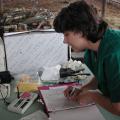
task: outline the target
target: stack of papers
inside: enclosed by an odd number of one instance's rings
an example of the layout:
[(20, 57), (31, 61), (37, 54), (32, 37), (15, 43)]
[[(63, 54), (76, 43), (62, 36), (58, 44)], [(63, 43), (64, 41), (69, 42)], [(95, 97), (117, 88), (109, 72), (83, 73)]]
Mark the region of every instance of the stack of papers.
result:
[(48, 90), (41, 90), (41, 93), (45, 103), (49, 112), (54, 111), (58, 111), (68, 109), (82, 107), (88, 106), (93, 104), (93, 103), (88, 105), (84, 105), (84, 106), (79, 105), (79, 103), (68, 100), (64, 95), (64, 90), (68, 87), (66, 86), (58, 86), (56, 87), (50, 87), (50, 89)]
[(82, 106), (75, 102), (69, 100), (65, 97), (63, 93), (64, 91), (68, 86), (66, 85), (62, 86), (52, 87), (48, 87), (50, 88), (48, 89), (41, 90), (40, 88), (40, 92), (41, 98), (42, 100), (45, 105), (46, 109), (46, 111), (48, 115), (51, 120), (105, 120), (102, 115), (99, 111), (97, 107), (95, 106), (97, 105), (93, 105), (93, 103), (86, 105)]

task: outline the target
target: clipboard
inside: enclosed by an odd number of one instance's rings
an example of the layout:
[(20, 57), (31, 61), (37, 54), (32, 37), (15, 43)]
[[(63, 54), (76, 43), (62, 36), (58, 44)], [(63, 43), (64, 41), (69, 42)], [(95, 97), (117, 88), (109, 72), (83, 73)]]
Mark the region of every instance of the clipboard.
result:
[(50, 113), (52, 113), (60, 111), (64, 111), (78, 108), (90, 106), (94, 104), (94, 103), (87, 105), (82, 106), (75, 102), (68, 100), (66, 97), (65, 98), (63, 93), (65, 89), (69, 86), (75, 86), (80, 87), (81, 85), (77, 83), (70, 83), (68, 84), (59, 85), (47, 86), (43, 86), (38, 88), (39, 90), (41, 100), (45, 108), (45, 113), (46, 113), (48, 117), (50, 117)]
[(49, 111), (46, 103), (43, 95), (41, 91), (44, 90), (49, 91), (47, 90), (53, 89), (59, 87), (59, 88), (62, 87), (75, 86), (80, 86), (82, 85), (77, 83), (73, 82), (75, 83), (68, 83), (59, 85), (61, 84), (59, 84), (47, 86), (42, 86), (38, 87), (39, 95), (42, 102), (44, 106), (44, 111), (48, 117), (50, 117), (49, 114), (51, 112), (53, 111)]

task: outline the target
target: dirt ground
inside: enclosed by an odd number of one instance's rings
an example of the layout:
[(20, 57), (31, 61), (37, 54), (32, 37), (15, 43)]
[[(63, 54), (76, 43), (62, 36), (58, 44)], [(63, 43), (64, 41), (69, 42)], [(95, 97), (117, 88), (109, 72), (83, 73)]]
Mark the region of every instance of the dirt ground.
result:
[[(120, 29), (120, 6), (118, 7), (117, 7), (114, 5), (112, 5), (108, 4), (106, 8), (105, 17), (104, 19), (108, 22), (111, 27), (118, 28)], [(57, 13), (62, 7), (66, 6), (70, 3), (78, 0), (40, 0), (39, 6), (43, 8), (49, 9), (50, 10), (55, 13)], [(94, 4), (97, 8), (100, 13), (102, 9), (101, 9), (102, 7), (101, 0), (87, 0), (87, 2)]]
[[(32, 7), (32, 9), (35, 8), (44, 8), (48, 9), (52, 12), (56, 14), (57, 14), (58, 11), (65, 6), (66, 6), (70, 3), (76, 1), (80, 1), (78, 0), (30, 0), (32, 1), (28, 0), (8, 0), (12, 2), (5, 3), (9, 6), (6, 8), (15, 8), (16, 6), (19, 7), (23, 7), (31, 9)], [(105, 17), (104, 19), (108, 22), (110, 26), (117, 28), (119, 28), (120, 30), (120, 4), (119, 6), (119, 7), (118, 7), (114, 5), (108, 4), (106, 8)], [(97, 7), (98, 11), (101, 12), (102, 8), (102, 1), (104, 0), (86, 0), (88, 3), (93, 4)]]

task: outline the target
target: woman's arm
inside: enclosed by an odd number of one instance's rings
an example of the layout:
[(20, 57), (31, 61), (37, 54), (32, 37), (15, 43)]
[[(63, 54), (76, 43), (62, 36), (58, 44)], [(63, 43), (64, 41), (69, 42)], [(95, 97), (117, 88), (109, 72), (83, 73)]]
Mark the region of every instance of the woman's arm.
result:
[(95, 77), (93, 77), (88, 83), (81, 87), (81, 89), (84, 91), (89, 90), (93, 89), (91, 90), (97, 89), (98, 85), (98, 83)]
[(97, 90), (96, 91), (97, 85), (97, 81), (94, 77), (91, 81), (79, 89), (76, 90), (72, 96), (68, 95), (70, 94), (69, 90), (71, 89), (69, 88), (67, 88), (64, 93), (67, 98), (72, 100), (75, 101), (79, 102), (81, 104), (88, 104), (92, 102), (93, 102), (99, 105), (107, 110), (112, 113), (118, 115), (120, 115), (120, 103), (112, 103), (109, 98), (108, 98), (104, 96)]
[[(96, 90), (94, 91), (87, 91), (89, 92), (85, 95), (88, 95), (92, 100), (94, 102), (101, 106), (107, 110), (112, 113), (120, 116), (120, 102), (116, 103), (112, 103), (109, 98), (106, 97), (101, 94), (97, 91)], [(80, 102), (82, 102), (82, 97), (85, 96), (81, 94), (79, 97)]]
[[(112, 113), (116, 115), (119, 115), (120, 117), (120, 102), (116, 103), (112, 103), (110, 99), (104, 96), (97, 90), (89, 90), (91, 89), (87, 90), (83, 88), (84, 89), (80, 91), (76, 91), (72, 96), (68, 96), (69, 99), (75, 101), (76, 101), (83, 105), (88, 104), (93, 102), (99, 105), (107, 110)], [(85, 88), (87, 88), (86, 86)]]

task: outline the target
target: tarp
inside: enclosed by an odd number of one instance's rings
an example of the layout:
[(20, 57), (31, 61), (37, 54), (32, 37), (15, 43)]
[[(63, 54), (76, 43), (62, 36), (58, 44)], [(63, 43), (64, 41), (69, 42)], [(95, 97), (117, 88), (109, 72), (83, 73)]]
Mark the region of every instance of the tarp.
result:
[(63, 44), (63, 35), (55, 32), (53, 31), (33, 31), (31, 32), (26, 32), (10, 34), (5, 35), (4, 39), (5, 43), (6, 52), (7, 60), (8, 70), (13, 73), (23, 73), (27, 71), (40, 71), (38, 70), (46, 66), (54, 66), (58, 64), (62, 64), (66, 62), (68, 59), (68, 46), (65, 44)]

